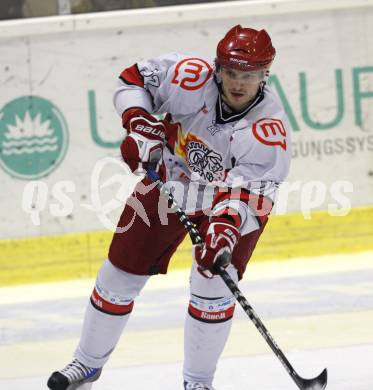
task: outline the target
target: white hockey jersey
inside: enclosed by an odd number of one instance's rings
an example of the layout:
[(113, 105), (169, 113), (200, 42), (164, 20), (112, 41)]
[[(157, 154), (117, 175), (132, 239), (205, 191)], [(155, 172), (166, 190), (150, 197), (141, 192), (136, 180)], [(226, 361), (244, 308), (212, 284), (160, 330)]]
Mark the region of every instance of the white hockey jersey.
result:
[[(114, 96), (114, 104), (119, 115), (131, 107), (140, 107), (153, 114), (171, 113), (173, 122), (181, 123), (181, 131), (169, 137), (164, 154), (168, 184), (172, 188), (177, 200), (189, 214), (202, 210), (212, 209), (217, 212), (228, 205), (239, 213), (242, 221), (240, 233), (244, 234), (258, 227), (249, 216), (259, 212), (249, 205), (247, 194), (254, 194), (262, 199), (273, 201), (278, 187), (288, 174), (290, 162), (290, 125), (279, 100), (268, 85), (264, 85), (250, 106), (240, 113), (234, 112), (221, 100), (220, 87), (212, 65), (203, 58), (194, 58), (176, 53), (172, 53), (160, 57), (140, 62), (126, 69), (121, 73)], [(235, 190), (235, 196), (217, 196), (217, 189), (230, 193)], [(237, 196), (237, 192), (246, 194), (246, 196)]]

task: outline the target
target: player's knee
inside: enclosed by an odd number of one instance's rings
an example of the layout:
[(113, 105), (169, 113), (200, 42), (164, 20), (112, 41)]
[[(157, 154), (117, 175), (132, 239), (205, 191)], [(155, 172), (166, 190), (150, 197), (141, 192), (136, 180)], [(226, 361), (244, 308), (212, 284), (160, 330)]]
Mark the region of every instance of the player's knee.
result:
[[(216, 276), (211, 279), (202, 276), (200, 272), (198, 272), (196, 263), (194, 261), (191, 273), (190, 282), (190, 288), (191, 294), (207, 297), (223, 297), (229, 295), (230, 293), (226, 285), (220, 276)], [(229, 275), (236, 284), (238, 281), (238, 274), (237, 270), (233, 264), (230, 264), (226, 269)]]
[(107, 314), (114, 315), (121, 315), (123, 316), (131, 313), (134, 304), (134, 300), (144, 286), (149, 277), (145, 276), (131, 274), (121, 270), (110, 263), (107, 259), (103, 264), (98, 273), (95, 285), (91, 297), (91, 304), (98, 310)]

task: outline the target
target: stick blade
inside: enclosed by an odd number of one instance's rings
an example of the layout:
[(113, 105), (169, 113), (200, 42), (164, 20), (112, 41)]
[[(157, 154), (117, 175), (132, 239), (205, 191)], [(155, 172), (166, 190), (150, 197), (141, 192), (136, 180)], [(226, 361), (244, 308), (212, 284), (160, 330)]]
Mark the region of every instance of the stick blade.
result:
[(324, 369), (322, 373), (317, 377), (312, 379), (304, 379), (300, 377), (299, 376), (296, 380), (299, 389), (304, 390), (323, 390), (326, 388), (327, 382), (327, 369)]

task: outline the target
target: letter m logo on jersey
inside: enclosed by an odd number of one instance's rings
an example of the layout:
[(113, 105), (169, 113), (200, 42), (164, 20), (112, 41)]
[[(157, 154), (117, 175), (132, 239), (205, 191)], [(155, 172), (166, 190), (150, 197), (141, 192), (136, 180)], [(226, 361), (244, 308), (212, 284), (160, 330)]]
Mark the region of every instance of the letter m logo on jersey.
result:
[(182, 89), (191, 91), (199, 89), (206, 83), (212, 74), (213, 70), (209, 63), (202, 59), (198, 58), (188, 58), (179, 62), (176, 66), (174, 76), (171, 83), (179, 85)]
[(252, 129), (254, 135), (257, 140), (263, 144), (270, 146), (280, 146), (285, 151), (287, 147), (286, 140), (286, 131), (284, 126), (281, 120), (272, 118), (262, 118), (253, 124)]

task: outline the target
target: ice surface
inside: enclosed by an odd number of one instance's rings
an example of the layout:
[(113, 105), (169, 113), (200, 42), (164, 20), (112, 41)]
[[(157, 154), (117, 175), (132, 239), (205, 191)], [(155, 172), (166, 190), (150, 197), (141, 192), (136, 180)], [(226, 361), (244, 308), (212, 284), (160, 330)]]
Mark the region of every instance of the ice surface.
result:
[[(284, 262), (274, 262), (251, 264), (240, 287), (298, 373), (304, 378), (315, 377), (327, 366), (329, 375), (328, 390), (373, 390), (373, 252), (354, 255), (332, 256), (315, 259), (300, 259)], [(7, 288), (0, 288), (0, 390), (35, 390), (46, 389), (46, 380), (51, 371), (63, 367), (70, 359), (78, 341), (84, 309), (94, 280), (79, 281)], [(181, 271), (153, 278), (138, 299), (127, 329), (98, 382), (94, 384), (92, 390), (170, 390), (181, 389), (183, 321), (185, 316), (188, 298), (188, 272)], [(218, 367), (215, 384), (216, 390), (288, 390), (297, 388), (246, 315), (237, 307), (230, 338)]]

